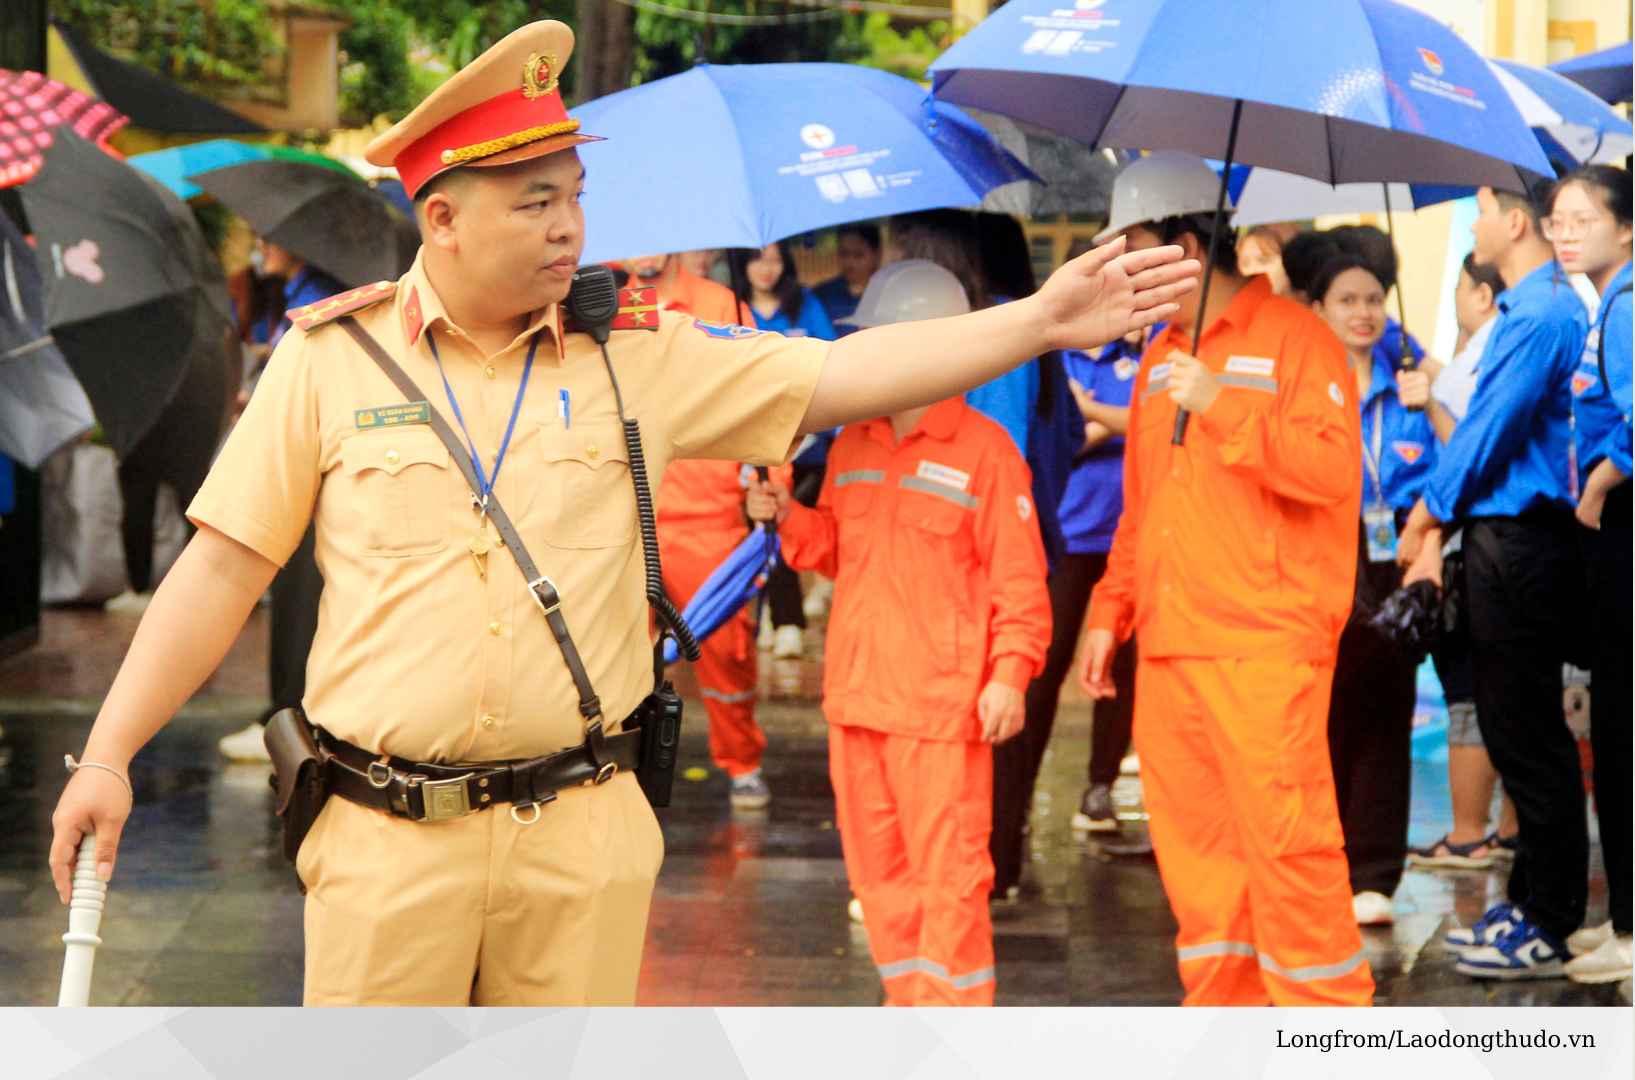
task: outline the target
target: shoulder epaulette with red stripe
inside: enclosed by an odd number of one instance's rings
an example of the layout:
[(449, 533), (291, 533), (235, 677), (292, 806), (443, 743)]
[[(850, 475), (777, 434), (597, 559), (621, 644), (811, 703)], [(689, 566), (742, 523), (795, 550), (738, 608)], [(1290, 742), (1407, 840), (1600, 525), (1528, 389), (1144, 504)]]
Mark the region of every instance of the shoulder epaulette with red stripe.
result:
[(396, 293), (397, 281), (382, 281), (335, 295), (324, 300), (292, 310), (286, 313), (294, 325), (305, 331), (324, 325), (344, 315), (351, 314), (390, 298)]
[[(630, 330), (634, 329), (659, 330), (659, 309), (657, 304), (656, 287), (620, 288), (618, 294), (619, 307), (610, 328), (614, 330)], [(564, 312), (564, 331), (569, 332), (583, 332), (580, 327)]]

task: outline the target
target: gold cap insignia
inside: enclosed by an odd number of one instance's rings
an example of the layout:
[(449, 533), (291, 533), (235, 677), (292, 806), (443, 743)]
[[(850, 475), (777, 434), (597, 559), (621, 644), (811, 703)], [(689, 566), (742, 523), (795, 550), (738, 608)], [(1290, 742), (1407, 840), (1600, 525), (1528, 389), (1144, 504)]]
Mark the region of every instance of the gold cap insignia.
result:
[(531, 54), (524, 66), (524, 97), (531, 99), (551, 94), (557, 90), (559, 81), (556, 75), (556, 57), (549, 51), (543, 53)]

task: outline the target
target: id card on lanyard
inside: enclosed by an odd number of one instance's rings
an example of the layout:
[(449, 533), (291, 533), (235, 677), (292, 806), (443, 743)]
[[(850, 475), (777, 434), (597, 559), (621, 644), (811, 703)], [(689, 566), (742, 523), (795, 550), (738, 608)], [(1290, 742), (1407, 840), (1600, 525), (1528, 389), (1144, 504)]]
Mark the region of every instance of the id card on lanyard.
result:
[(1384, 500), (1381, 470), (1383, 411), (1383, 395), (1375, 400), (1372, 431), (1370, 443), (1362, 446), (1364, 461), (1373, 484), (1373, 498), (1362, 510), (1362, 515), (1369, 563), (1391, 562), (1396, 558), (1397, 534), (1394, 511)]

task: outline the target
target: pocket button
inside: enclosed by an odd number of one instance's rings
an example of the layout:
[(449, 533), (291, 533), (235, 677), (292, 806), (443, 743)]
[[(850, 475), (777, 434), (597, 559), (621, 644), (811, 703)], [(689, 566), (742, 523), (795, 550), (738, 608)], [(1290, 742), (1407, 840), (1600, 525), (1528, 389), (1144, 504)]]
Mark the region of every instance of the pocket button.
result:
[(400, 456), (398, 450), (388, 450), (385, 456), (385, 459), (388, 464), (395, 464), (400, 460)]

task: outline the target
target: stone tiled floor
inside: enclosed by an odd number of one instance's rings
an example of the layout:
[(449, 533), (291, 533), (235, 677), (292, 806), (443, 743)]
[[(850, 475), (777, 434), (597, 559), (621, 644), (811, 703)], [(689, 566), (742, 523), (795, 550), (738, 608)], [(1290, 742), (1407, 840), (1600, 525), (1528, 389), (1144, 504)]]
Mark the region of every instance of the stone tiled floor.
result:
[[(646, 1004), (877, 1004), (880, 994), (862, 930), (846, 920), (847, 885), (827, 778), (825, 732), (817, 702), (821, 676), (821, 635), (814, 630), (809, 660), (764, 663), (761, 714), (770, 739), (765, 768), (776, 799), (768, 812), (732, 813), (723, 776), (708, 766), (702, 709), (687, 673), (679, 677), (689, 703), (682, 767), (704, 771), (701, 780), (679, 780), (675, 806), (661, 814), (668, 850), (653, 902), (638, 1000)], [(292, 1004), (300, 1000), (301, 907), (292, 872), (281, 862), (263, 767), (226, 765), (213, 744), (262, 708), (264, 628), (258, 616), (210, 684), (137, 760), (137, 805), (111, 893), (92, 1003), (160, 1005)], [(1182, 994), (1174, 969), (1174, 925), (1151, 857), (1111, 857), (1072, 835), (1067, 822), (1079, 792), (1087, 749), (1088, 708), (1070, 691), (1034, 806), (1033, 892), (1015, 916), (994, 925), (1001, 1004), (1174, 1004)], [(46, 1004), (54, 999), (65, 919), (43, 870), (50, 808), (63, 782), (62, 753), (77, 751), (134, 623), (87, 612), (52, 612), (39, 650), (0, 665), (0, 809), (0, 1005)], [(1383, 1004), (1630, 1004), (1629, 986), (1590, 988), (1559, 981), (1512, 986), (1485, 986), (1456, 975), (1434, 940), (1448, 918), (1472, 920), (1502, 889), (1492, 873), (1409, 872), (1399, 895), (1396, 928), (1365, 935)], [(1445, 774), (1438, 766), (1417, 766), (1413, 839), (1431, 840), (1445, 828)], [(1606, 899), (1597, 874), (1591, 917), (1602, 918)]]

